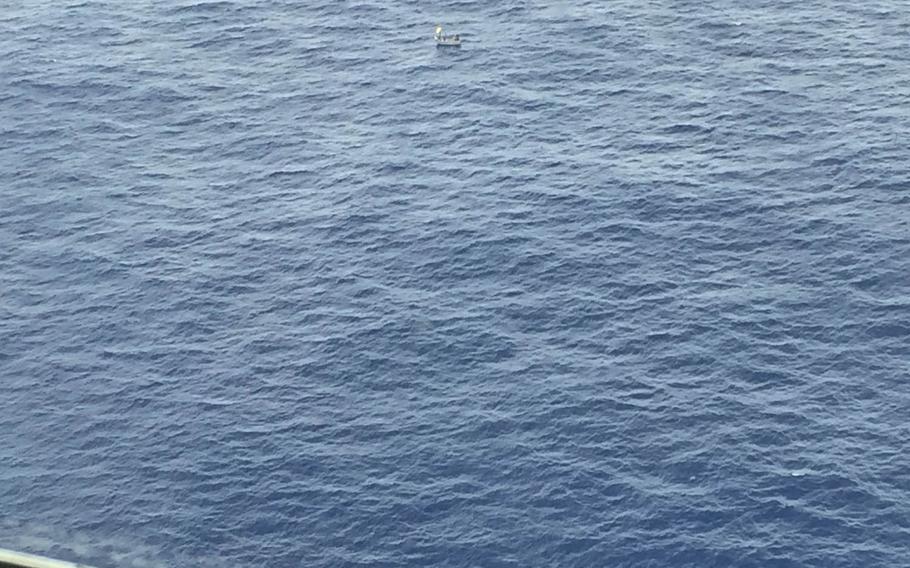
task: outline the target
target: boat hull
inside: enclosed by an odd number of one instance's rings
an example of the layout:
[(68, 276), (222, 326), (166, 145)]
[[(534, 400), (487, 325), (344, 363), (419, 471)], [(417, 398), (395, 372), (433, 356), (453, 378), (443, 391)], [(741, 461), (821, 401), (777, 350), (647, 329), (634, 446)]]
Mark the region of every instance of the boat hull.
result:
[(89, 568), (88, 566), (27, 554), (4, 549), (0, 549), (0, 567), (5, 568)]

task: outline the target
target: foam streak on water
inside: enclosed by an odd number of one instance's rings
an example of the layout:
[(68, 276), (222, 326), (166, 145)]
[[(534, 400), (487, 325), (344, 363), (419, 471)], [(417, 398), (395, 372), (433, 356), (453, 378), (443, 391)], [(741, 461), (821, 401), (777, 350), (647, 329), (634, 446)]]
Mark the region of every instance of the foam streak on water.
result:
[[(218, 565), (259, 566), (746, 566), (905, 566), (910, 544), (910, 390), (909, 57), (910, 13), (902, 2), (791, 1), (671, 2), (272, 0), (133, 2), (28, 0), (3, 6), (0, 24), (0, 545), (108, 566)], [(460, 50), (437, 50), (431, 39), (437, 21), (466, 41)]]

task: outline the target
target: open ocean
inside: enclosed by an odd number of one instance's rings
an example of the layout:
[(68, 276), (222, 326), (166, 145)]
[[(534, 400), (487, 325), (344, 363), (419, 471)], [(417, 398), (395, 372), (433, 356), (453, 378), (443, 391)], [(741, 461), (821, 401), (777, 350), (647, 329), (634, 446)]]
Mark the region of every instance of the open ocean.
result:
[[(910, 3), (894, 0), (502, 0), (379, 0), (91, 1), (0, 0), (0, 546), (111, 568), (562, 567), (910, 567)], [(437, 22), (465, 40), (462, 49), (436, 49), (432, 35)]]

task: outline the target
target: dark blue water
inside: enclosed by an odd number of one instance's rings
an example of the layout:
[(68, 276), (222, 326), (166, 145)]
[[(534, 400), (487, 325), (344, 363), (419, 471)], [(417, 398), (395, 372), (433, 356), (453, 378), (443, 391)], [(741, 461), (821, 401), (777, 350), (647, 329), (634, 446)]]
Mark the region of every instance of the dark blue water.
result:
[[(0, 7), (0, 545), (103, 566), (436, 567), (910, 567), (910, 9), (898, 1), (481, 1), (275, 0), (136, 2), (23, 0)], [(461, 50), (438, 50), (431, 40), (436, 22), (466, 40)]]

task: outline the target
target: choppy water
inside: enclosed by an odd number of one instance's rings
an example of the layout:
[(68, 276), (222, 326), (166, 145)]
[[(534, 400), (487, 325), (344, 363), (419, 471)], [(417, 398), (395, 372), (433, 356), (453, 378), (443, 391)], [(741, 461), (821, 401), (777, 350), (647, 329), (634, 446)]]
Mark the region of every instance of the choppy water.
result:
[[(24, 0), (0, 6), (0, 545), (108, 566), (593, 566), (896, 567), (910, 563), (910, 167), (910, 10), (905, 2), (789, 1), (285, 1), (59, 2)], [(466, 39), (462, 50), (436, 50), (430, 37), (437, 21)]]

